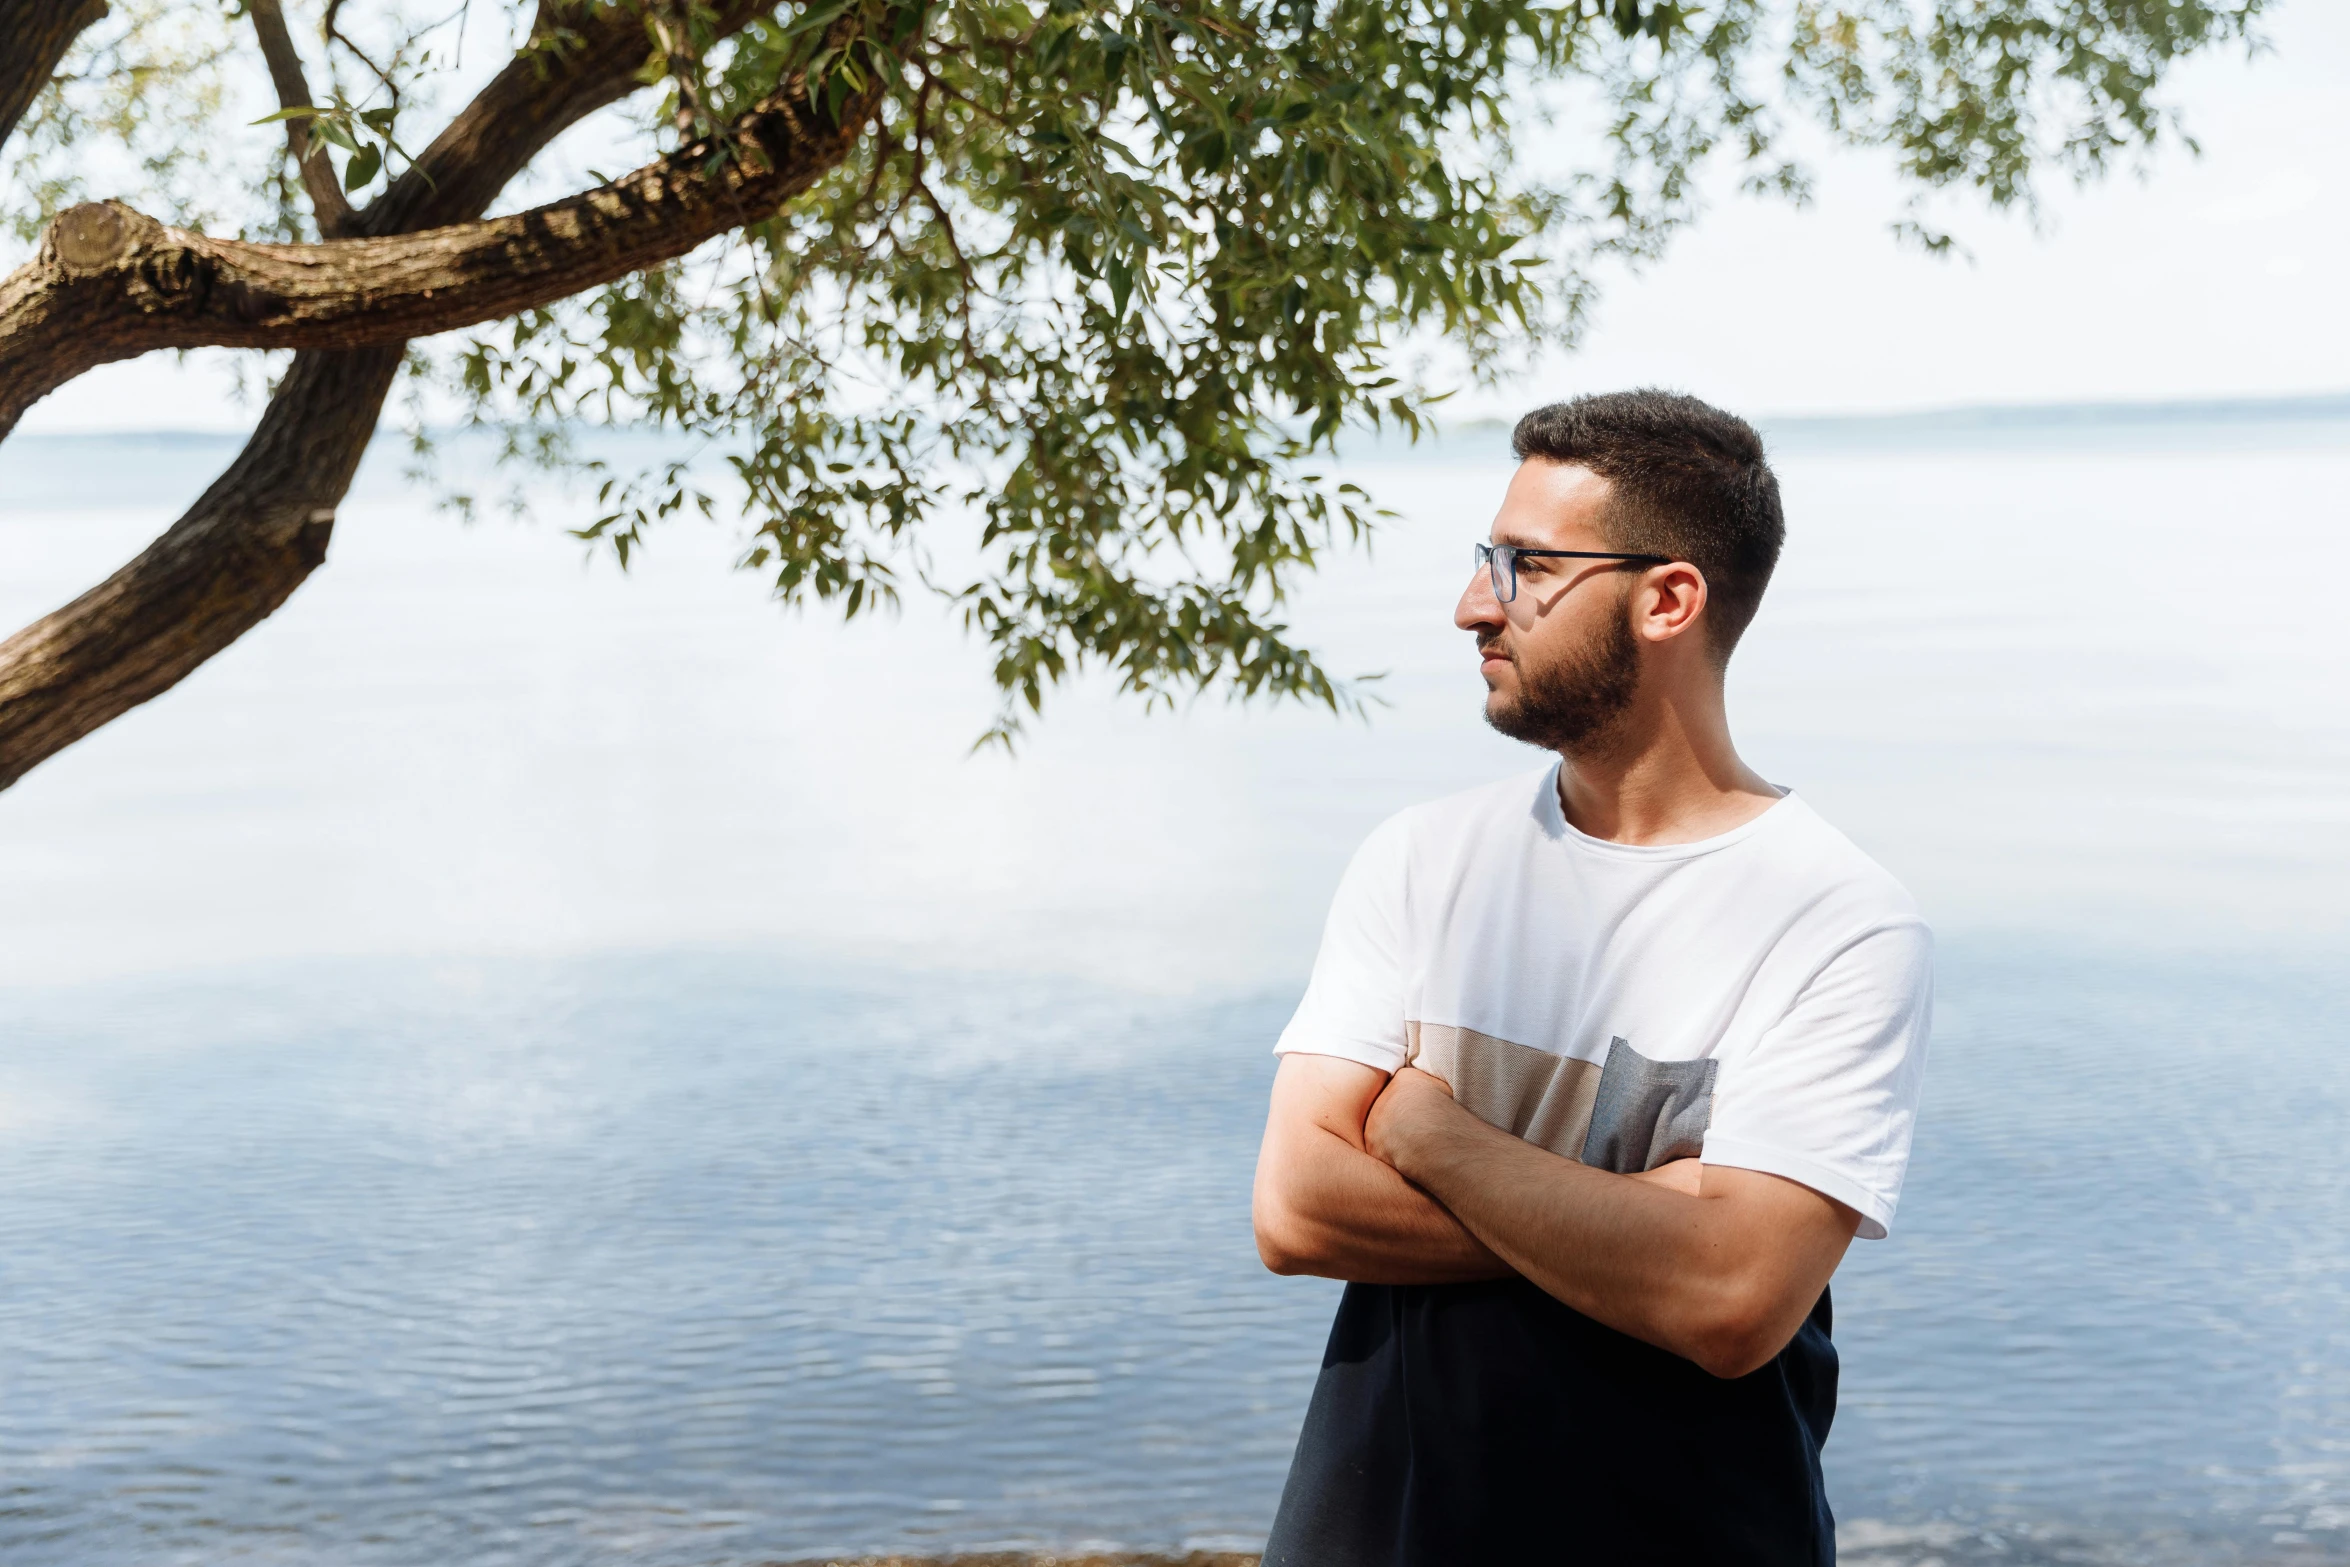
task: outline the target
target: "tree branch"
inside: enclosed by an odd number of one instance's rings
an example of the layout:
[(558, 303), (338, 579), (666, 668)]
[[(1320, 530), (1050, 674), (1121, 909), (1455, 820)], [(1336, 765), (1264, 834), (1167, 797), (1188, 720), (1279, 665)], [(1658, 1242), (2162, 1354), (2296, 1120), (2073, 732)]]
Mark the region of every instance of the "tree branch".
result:
[[(543, 0), (528, 43), (358, 219), (358, 232), (378, 235), (408, 232), (473, 219), (563, 129), (638, 90), (651, 47), (642, 12), (628, 5), (587, 5), (578, 0)], [(712, 21), (719, 37), (729, 36), (777, 8), (778, 0), (727, 0)], [(560, 93), (547, 90), (551, 75), (566, 84)]]
[(719, 235), (769, 216), (840, 162), (866, 127), (881, 94), (876, 78), (842, 103), (838, 122), (828, 121), (797, 75), (727, 130), (601, 187), (520, 214), (413, 234), (302, 245), (267, 245), (207, 237), (165, 226), (117, 202), (87, 203), (58, 216), (34, 260), (0, 282), (0, 435), (45, 392), (100, 364), (158, 349), (193, 347), (346, 349), (389, 344), (509, 316), (675, 259)]
[(0, 145), (4, 145), (25, 112), (54, 77), (57, 66), (77, 37), (107, 14), (106, 0), (0, 0), (0, 87)]
[(328, 0), (321, 26), (322, 37), (330, 44), (339, 44), (362, 64), (376, 77), (387, 93), (396, 112), (400, 102), (400, 88), (393, 74), (387, 72), (367, 53), (338, 28), (339, 16), (344, 0)]
[[(363, 457), (400, 364), (401, 347), (389, 345), (351, 351), (298, 353), (248, 444), (224, 475), (167, 533), (101, 586), (0, 644), (0, 789), (85, 734), (168, 689), (275, 610), (324, 559), (337, 507)], [(644, 53), (640, 31), (633, 53), (617, 44), (608, 18), (625, 7), (576, 8), (571, 0), (545, 0), (541, 17), (581, 10), (606, 32), (577, 49), (513, 62), (431, 147), (407, 176), (357, 220), (362, 231), (376, 235), (476, 221), (503, 185), (565, 127), (628, 92)], [(746, 20), (769, 7), (740, 7)]]
[[(348, 231), (353, 216), (324, 143), (309, 120), (289, 119), (284, 125), (290, 155), (295, 159), (322, 238), (333, 238)], [(253, 24), (281, 109), (288, 110), (314, 106), (301, 63), (287, 28), (279, 0), (249, 0)]]
[(0, 643), (0, 789), (30, 768), (128, 709), (165, 691), (278, 607), (325, 557), (338, 502), (355, 474), (401, 360), (397, 347), (355, 353), (298, 356), (244, 451), (178, 523), (100, 586)]

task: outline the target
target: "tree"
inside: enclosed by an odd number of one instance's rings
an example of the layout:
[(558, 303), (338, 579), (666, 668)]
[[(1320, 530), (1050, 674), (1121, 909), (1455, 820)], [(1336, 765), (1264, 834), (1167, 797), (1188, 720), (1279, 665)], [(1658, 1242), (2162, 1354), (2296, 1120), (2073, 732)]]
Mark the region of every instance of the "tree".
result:
[[(588, 472), (601, 499), (578, 531), (627, 557), (662, 520), (690, 511), (741, 518), (744, 566), (771, 574), (778, 596), (859, 612), (914, 586), (948, 596), (993, 654), (1006, 734), (1065, 673), (1096, 666), (1148, 701), (1208, 690), (1355, 702), (1277, 618), (1288, 584), (1374, 518), (1368, 497), (1315, 469), (1350, 426), (1422, 428), (1442, 383), (1424, 351), (1441, 345), (1470, 376), (1576, 332), (1599, 256), (1650, 256), (1693, 211), (1702, 167), (1725, 160), (1753, 187), (1803, 197), (1795, 136), (1883, 150), (1922, 194), (1953, 187), (2027, 207), (2046, 170), (2085, 180), (2182, 134), (2157, 92), (2176, 62), (2249, 33), (2263, 0), (761, 0), (551, 0), (412, 15), (401, 0), (322, 0), (296, 18), (282, 0), (0, 0), (0, 140), (10, 161), (7, 217), (34, 254), (0, 283), (0, 438), (46, 392), (107, 361), (201, 345), (284, 352), (246, 447), (181, 519), (104, 583), (0, 644), (0, 785), (186, 675), (271, 613), (325, 559), (337, 507), (403, 373), (502, 432), (510, 456)], [(654, 424), (696, 444), (705, 458), (609, 472), (563, 438), (580, 418)], [(574, 129), (641, 147), (635, 172), (546, 191), (551, 146)], [(1929, 247), (1949, 244), (1913, 210), (1897, 226)]]

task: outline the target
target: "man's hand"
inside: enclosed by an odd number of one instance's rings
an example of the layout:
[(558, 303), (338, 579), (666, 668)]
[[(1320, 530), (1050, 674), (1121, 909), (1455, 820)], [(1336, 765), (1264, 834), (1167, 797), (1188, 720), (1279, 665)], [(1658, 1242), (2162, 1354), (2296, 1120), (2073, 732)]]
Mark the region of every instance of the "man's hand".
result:
[(1447, 1118), (1470, 1115), (1453, 1099), (1449, 1085), (1434, 1075), (1407, 1064), (1390, 1078), (1367, 1113), (1364, 1127), (1367, 1152), (1399, 1169), (1398, 1150), (1415, 1137), (1441, 1127)]
[[(1511, 1271), (1441, 1206), (1365, 1149), (1365, 1118), (1390, 1080), (1374, 1068), (1331, 1057), (1293, 1053), (1279, 1063), (1257, 1175), (1253, 1209), (1258, 1249), (1267, 1266), (1279, 1274), (1310, 1274), (1367, 1283), (1418, 1284), (1506, 1277)], [(1410, 1071), (1430, 1085), (1438, 1080)]]

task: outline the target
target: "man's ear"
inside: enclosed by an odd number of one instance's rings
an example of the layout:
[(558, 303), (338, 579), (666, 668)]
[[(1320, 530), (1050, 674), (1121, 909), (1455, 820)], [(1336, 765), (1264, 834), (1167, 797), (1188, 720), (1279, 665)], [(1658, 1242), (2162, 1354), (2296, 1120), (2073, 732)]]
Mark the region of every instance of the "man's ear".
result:
[(1635, 592), (1633, 607), (1633, 629), (1644, 640), (1663, 642), (1689, 633), (1698, 627), (1708, 598), (1708, 587), (1700, 570), (1685, 561), (1648, 569)]

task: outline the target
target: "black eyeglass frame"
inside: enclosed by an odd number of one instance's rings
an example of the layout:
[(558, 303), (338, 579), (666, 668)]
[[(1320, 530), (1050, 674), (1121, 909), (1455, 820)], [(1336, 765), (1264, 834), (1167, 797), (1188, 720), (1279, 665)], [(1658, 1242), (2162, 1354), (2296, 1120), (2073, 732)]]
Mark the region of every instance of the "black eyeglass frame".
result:
[[(1486, 569), (1497, 602), (1508, 605), (1517, 595), (1517, 558), (1524, 557), (1612, 560), (1625, 565), (1654, 566), (1672, 564), (1676, 558), (1647, 553), (1564, 550), (1502, 545), (1479, 541), (1474, 545), (1476, 565)], [(1506, 583), (1504, 579), (1504, 564), (1507, 568)]]

